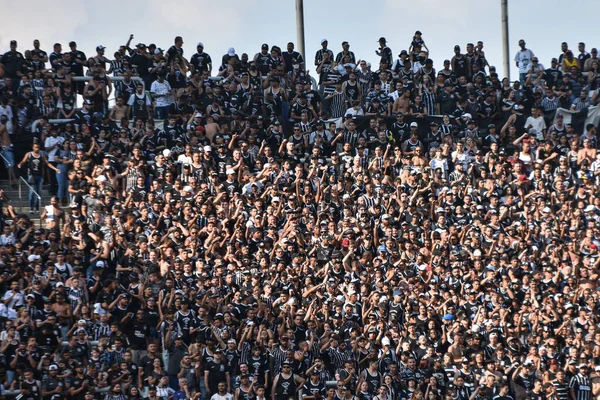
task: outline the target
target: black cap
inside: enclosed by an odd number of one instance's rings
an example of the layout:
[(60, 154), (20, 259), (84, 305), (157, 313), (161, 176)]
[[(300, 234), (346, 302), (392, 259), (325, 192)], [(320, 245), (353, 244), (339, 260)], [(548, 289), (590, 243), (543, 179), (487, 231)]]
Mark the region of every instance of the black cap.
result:
[(380, 37), (378, 41), (378, 42), (382, 42), (386, 43), (387, 41), (385, 37)]

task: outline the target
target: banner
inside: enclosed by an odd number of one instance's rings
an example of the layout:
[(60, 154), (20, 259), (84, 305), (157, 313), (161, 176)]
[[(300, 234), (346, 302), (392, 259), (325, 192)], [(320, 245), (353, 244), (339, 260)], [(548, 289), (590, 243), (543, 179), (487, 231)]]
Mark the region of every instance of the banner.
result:
[(585, 127), (589, 124), (593, 124), (598, 129), (600, 126), (600, 107), (596, 106), (592, 106), (579, 111), (573, 111), (559, 107), (556, 111), (553, 122), (556, 123), (556, 116), (562, 115), (564, 124), (571, 124), (576, 133), (581, 134), (585, 133)]

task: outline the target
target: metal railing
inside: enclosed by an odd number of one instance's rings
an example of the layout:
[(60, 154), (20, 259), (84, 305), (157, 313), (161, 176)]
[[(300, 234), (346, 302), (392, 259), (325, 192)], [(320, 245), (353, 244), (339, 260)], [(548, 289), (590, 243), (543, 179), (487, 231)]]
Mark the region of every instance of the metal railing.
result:
[[(29, 189), (28, 198), (29, 200), (29, 195), (33, 194), (38, 199), (39, 205), (40, 210), (42, 206), (42, 197), (23, 177), (19, 177), (19, 185), (18, 189), (19, 197), (19, 208), (22, 214), (23, 213), (22, 198), (23, 200), (22, 182)], [(40, 218), (40, 229), (42, 226), (42, 222)]]
[[(12, 169), (13, 168), (16, 166), (11, 164), (14, 164), (14, 162), (11, 163), (0, 151), (0, 156), (3, 160), (6, 166), (7, 165), (11, 165)], [(9, 183), (12, 188), (13, 183), (12, 174), (8, 173), (9, 177)]]
[[(74, 119), (50, 119), (49, 122), (51, 124), (62, 124), (74, 121)], [(71, 77), (72, 81), (79, 82), (86, 82), (90, 80), (90, 76), (76, 77)], [(313, 90), (319, 90), (317, 82), (315, 78), (309, 75), (311, 81), (311, 85)], [(33, 122), (31, 127), (31, 131), (34, 132), (36, 131), (39, 124), (39, 119)], [(109, 77), (111, 81), (116, 82), (123, 81), (123, 76), (118, 76), (116, 77)], [(226, 79), (221, 76), (209, 77), (209, 79), (216, 82)], [(131, 77), (132, 81), (141, 82), (144, 86), (144, 90), (146, 89), (143, 79), (136, 77)], [(155, 120), (155, 126), (160, 129), (163, 120)], [(113, 97), (108, 99), (109, 104), (114, 103), (116, 99), (114, 98), (115, 91), (113, 91)], [(134, 121), (131, 121), (131, 125), (133, 125)], [(263, 79), (267, 79), (264, 76)]]
[[(6, 390), (2, 393), (8, 398), (15, 398), (20, 394), (20, 390)], [(105, 394), (109, 392), (110, 387), (108, 386), (106, 387), (100, 388), (96, 388), (94, 389), (94, 393)]]

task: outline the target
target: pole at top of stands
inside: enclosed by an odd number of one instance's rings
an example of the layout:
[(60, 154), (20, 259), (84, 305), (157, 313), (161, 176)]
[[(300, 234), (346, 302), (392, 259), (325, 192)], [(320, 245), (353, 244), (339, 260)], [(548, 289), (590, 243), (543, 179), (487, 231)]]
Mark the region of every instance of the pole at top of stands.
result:
[(508, 0), (501, 0), (501, 14), (502, 30), (503, 52), (504, 74), (510, 82), (510, 66), (509, 43), (509, 39), (508, 16)]
[(304, 19), (303, 0), (296, 0), (296, 19), (297, 37), (297, 41), (298, 51), (306, 61), (305, 46), (305, 38), (304, 23)]

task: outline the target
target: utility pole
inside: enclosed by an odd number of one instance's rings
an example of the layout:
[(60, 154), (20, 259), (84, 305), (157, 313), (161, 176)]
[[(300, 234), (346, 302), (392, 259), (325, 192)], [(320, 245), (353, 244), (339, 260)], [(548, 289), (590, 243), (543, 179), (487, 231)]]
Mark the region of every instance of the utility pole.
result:
[(504, 74), (510, 81), (510, 65), (509, 42), (508, 14), (508, 6), (507, 4), (508, 0), (501, 0), (501, 14), (502, 30), (503, 52)]
[(305, 38), (304, 23), (304, 19), (303, 0), (296, 0), (296, 19), (297, 37), (297, 41), (298, 51), (302, 56), (305, 61), (307, 57), (305, 51)]

